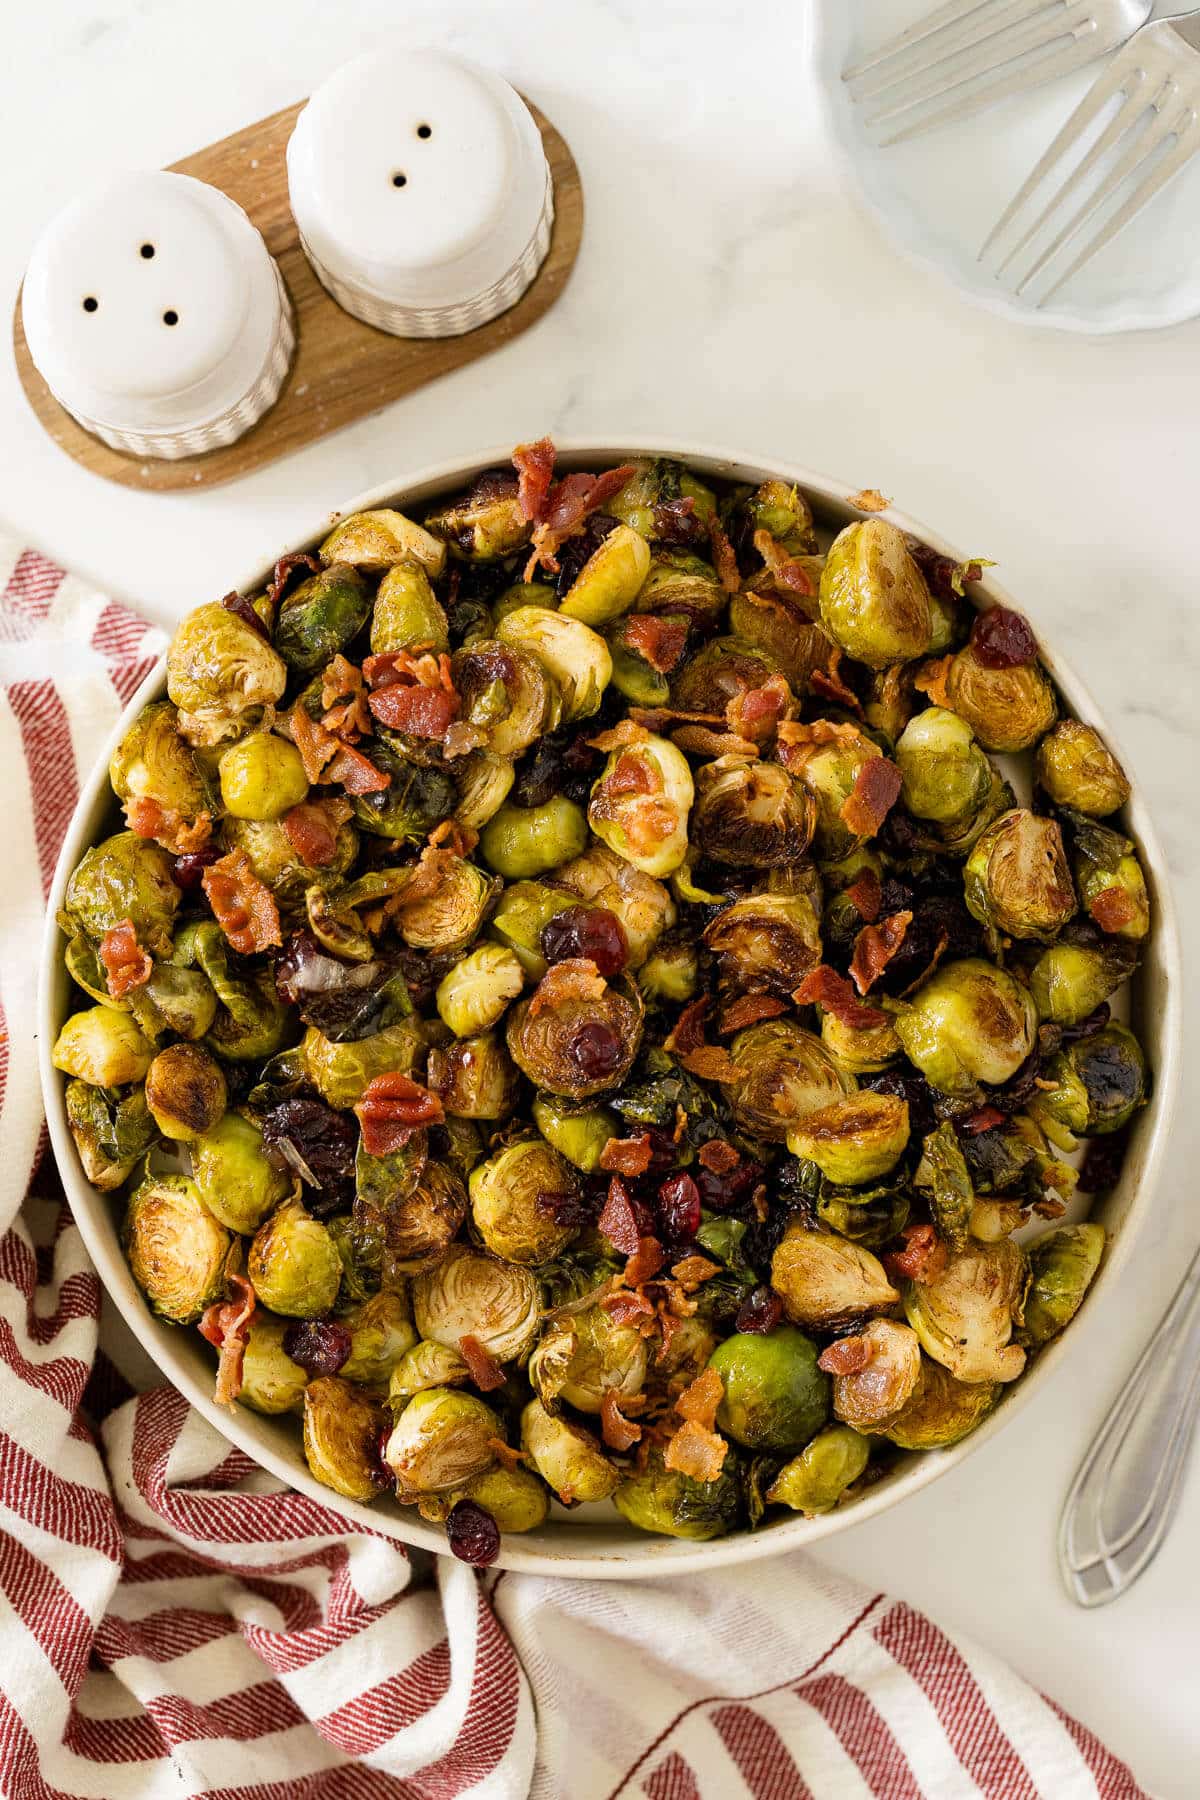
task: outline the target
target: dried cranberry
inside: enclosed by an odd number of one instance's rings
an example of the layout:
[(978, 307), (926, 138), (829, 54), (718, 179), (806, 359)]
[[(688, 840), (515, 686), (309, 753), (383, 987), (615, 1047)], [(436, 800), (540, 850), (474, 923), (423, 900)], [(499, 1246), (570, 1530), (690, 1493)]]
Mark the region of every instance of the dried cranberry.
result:
[(173, 878), (176, 885), (187, 892), (200, 888), (203, 871), (218, 860), (222, 853), (216, 845), (208, 845), (201, 849), (176, 856), (173, 866)]
[(542, 1190), (537, 1193), (535, 1203), (538, 1212), (552, 1219), (564, 1229), (578, 1229), (594, 1223), (599, 1212), (590, 1196), (580, 1189), (563, 1190)]
[(708, 530), (706, 521), (697, 515), (693, 496), (685, 495), (661, 502), (653, 508), (654, 535), (660, 542), (676, 547), (693, 549), (708, 542)]
[(659, 1212), (664, 1238), (673, 1243), (687, 1243), (694, 1239), (701, 1223), (701, 1195), (695, 1180), (685, 1172), (681, 1171), (668, 1177), (659, 1188)]
[(290, 1323), (285, 1329), (282, 1342), (285, 1354), (306, 1371), (310, 1378), (335, 1375), (350, 1356), (352, 1346), (351, 1332), (342, 1324), (333, 1320), (303, 1320)]
[(752, 1291), (740, 1308), (736, 1316), (735, 1327), (739, 1333), (766, 1334), (773, 1330), (783, 1317), (783, 1304), (778, 1294), (769, 1286), (760, 1286)]
[(386, 1459), (386, 1449), (392, 1433), (393, 1427), (390, 1422), (379, 1430), (370, 1449), (371, 1472), (377, 1486), (384, 1490), (394, 1485), (395, 1477)]
[(1119, 1178), (1127, 1146), (1127, 1131), (1089, 1140), (1079, 1176), (1078, 1187), (1081, 1192), (1090, 1194), (1102, 1192), (1114, 1186)]
[(496, 1560), (500, 1549), (500, 1531), (493, 1517), (473, 1500), (462, 1499), (452, 1507), (446, 1522), (447, 1536), (452, 1553), (459, 1559), (474, 1567), (487, 1567)]
[(221, 602), (222, 607), (233, 613), (265, 639), (269, 639), (268, 627), (255, 609), (250, 598), (234, 591), (224, 596)]
[(628, 956), (627, 940), (621, 923), (611, 911), (603, 907), (571, 906), (551, 918), (540, 932), (542, 953), (550, 963), (576, 958), (585, 958), (593, 962), (600, 974), (607, 977), (615, 974), (625, 967)]
[(625, 1048), (616, 1030), (597, 1021), (588, 1021), (581, 1024), (571, 1037), (568, 1049), (569, 1059), (587, 1081), (597, 1081), (615, 1073), (625, 1061)]
[(354, 1122), (318, 1100), (299, 1097), (283, 1100), (264, 1115), (260, 1122), (266, 1154), (275, 1167), (291, 1169), (318, 1197), (307, 1200), (311, 1211), (320, 1217), (350, 1203), (355, 1191), (354, 1168), (359, 1133)]
[(860, 1086), (904, 1101), (908, 1104), (910, 1128), (914, 1137), (923, 1137), (934, 1130), (936, 1121), (933, 1093), (924, 1077), (916, 1073), (906, 1074), (895, 1071), (886, 1071), (876, 1074), (863, 1075)]
[(970, 636), (971, 647), (977, 661), (988, 669), (999, 670), (1032, 663), (1037, 660), (1037, 642), (1031, 628), (1022, 615), (1007, 607), (997, 606), (976, 616)]
[(762, 1174), (761, 1166), (753, 1162), (741, 1161), (731, 1170), (719, 1172), (704, 1168), (698, 1170), (696, 1177), (703, 1205), (712, 1211), (727, 1212), (749, 1198)]

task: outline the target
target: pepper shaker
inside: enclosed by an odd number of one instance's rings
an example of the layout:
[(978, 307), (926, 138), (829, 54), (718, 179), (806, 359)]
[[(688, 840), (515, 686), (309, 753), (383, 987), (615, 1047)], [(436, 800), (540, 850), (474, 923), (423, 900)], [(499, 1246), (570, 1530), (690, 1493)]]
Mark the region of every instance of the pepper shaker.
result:
[(291, 305), (282, 278), (261, 236), (238, 205), (220, 191), (188, 176), (149, 172), (124, 175), (73, 201), (48, 225), (35, 246), (22, 291), (22, 322), (32, 359), (58, 401), (83, 427), (117, 450), (141, 457), (175, 459), (233, 443), (276, 402), (296, 345)]
[(553, 216), (553, 187), (539, 129), (520, 96), (500, 76), (437, 51), (397, 45), (359, 57), (341, 68), (314, 93), (298, 119), (287, 153), (290, 200), (305, 251), (319, 280), (342, 308), (376, 328), (403, 337), (455, 336), (485, 323), (517, 302), (537, 273), (549, 248)]

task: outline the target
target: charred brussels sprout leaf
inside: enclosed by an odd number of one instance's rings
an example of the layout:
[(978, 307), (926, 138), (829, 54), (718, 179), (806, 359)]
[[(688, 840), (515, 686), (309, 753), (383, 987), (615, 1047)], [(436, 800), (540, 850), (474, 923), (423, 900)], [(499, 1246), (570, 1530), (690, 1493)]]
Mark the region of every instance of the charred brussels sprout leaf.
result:
[(834, 1425), (822, 1431), (782, 1469), (768, 1490), (766, 1497), (769, 1504), (781, 1504), (810, 1518), (834, 1510), (847, 1491), (864, 1474), (871, 1450), (866, 1439), (846, 1425)]
[(1073, 1319), (1099, 1266), (1106, 1242), (1105, 1228), (1091, 1221), (1059, 1227), (1038, 1238), (1029, 1248), (1030, 1284), (1025, 1303), (1021, 1342), (1037, 1348), (1059, 1333)]
[(226, 1260), (233, 1241), (229, 1233), (206, 1208), (194, 1183), (184, 1176), (147, 1176), (129, 1197), (122, 1237), (132, 1273), (157, 1313), (178, 1323), (192, 1323), (223, 1292)]
[(101, 1191), (111, 1191), (122, 1186), (155, 1139), (155, 1125), (147, 1107), (142, 1087), (125, 1090), (100, 1088), (78, 1078), (69, 1083), (64, 1096), (67, 1120), (87, 1179)]
[(371, 593), (359, 572), (347, 563), (332, 563), (295, 587), (283, 599), (274, 625), (275, 648), (295, 675), (312, 675), (348, 646), (365, 624), (371, 612)]
[(940, 1236), (953, 1251), (965, 1249), (971, 1223), (974, 1195), (966, 1160), (953, 1127), (948, 1123), (943, 1123), (924, 1140), (922, 1161), (914, 1180), (927, 1190), (931, 1212)]
[(303, 1396), (303, 1436), (305, 1455), (310, 1471), (322, 1483), (347, 1499), (365, 1502), (375, 1498), (382, 1485), (378, 1451), (379, 1440), (386, 1416), (381, 1405), (351, 1382), (338, 1376), (325, 1376), (309, 1382)]
[(806, 1442), (828, 1419), (830, 1402), (830, 1379), (817, 1367), (818, 1347), (801, 1331), (790, 1325), (780, 1325), (768, 1334), (735, 1333), (723, 1341), (713, 1353), (708, 1363), (721, 1377), (725, 1393), (717, 1412), (717, 1425), (739, 1443), (753, 1450), (784, 1449)]
[(655, 1534), (702, 1542), (720, 1537), (737, 1528), (741, 1503), (735, 1474), (726, 1467), (714, 1482), (700, 1482), (678, 1472), (666, 1469), (660, 1451), (654, 1451), (642, 1471), (624, 1476), (613, 1494), (614, 1505), (628, 1524)]

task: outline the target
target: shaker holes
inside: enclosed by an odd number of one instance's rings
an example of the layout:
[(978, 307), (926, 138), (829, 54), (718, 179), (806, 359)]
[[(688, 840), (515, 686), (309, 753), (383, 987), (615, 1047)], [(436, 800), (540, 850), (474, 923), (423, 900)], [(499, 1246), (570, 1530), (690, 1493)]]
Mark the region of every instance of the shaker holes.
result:
[(93, 313), (98, 310), (99, 302), (94, 296), (86, 296), (82, 302), (83, 310), (89, 313)]
[(426, 123), (423, 123), (417, 127), (417, 135), (419, 139), (426, 140), (432, 136), (432, 127)]
[(392, 179), (392, 185), (397, 188), (403, 188), (407, 183), (407, 177), (404, 173), (398, 172), (393, 174)]
[(152, 243), (144, 242), (140, 247), (140, 256), (144, 259), (148, 260), (153, 258), (155, 254), (155, 247)]
[(173, 309), (168, 309), (162, 315), (164, 324), (168, 326), (173, 326), (177, 324), (179, 316), (177, 312)]

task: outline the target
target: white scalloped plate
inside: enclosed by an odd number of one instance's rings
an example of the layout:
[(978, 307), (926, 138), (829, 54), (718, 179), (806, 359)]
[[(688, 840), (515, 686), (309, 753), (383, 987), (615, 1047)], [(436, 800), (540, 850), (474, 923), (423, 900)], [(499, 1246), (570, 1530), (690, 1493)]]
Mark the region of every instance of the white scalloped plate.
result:
[(933, 0), (818, 0), (814, 22), (814, 59), (828, 130), (850, 179), (896, 249), (926, 268), (943, 275), (972, 300), (1013, 321), (1095, 335), (1165, 327), (1200, 314), (1200, 157), (1182, 171), (1128, 227), (1040, 311), (1031, 299), (1012, 297), (977, 260), (978, 249), (1018, 187), (1102, 69), (1103, 58), (1071, 76), (1024, 95), (1013, 96), (973, 118), (883, 150), (874, 143), (841, 79), (841, 69), (929, 11)]

